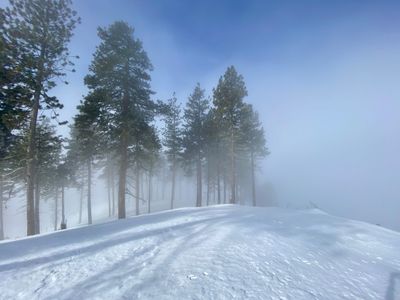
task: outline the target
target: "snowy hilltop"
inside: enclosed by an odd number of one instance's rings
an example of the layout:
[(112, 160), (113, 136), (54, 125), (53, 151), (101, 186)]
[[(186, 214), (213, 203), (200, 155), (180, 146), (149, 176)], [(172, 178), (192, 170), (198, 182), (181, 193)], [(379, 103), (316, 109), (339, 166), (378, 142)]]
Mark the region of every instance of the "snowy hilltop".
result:
[(389, 300), (400, 299), (400, 234), (374, 225), (332, 216), (317, 210), (288, 210), (282, 209), (225, 205), (203, 208), (180, 209), (38, 236), (0, 243), (0, 299), (297, 299), (384, 299)]

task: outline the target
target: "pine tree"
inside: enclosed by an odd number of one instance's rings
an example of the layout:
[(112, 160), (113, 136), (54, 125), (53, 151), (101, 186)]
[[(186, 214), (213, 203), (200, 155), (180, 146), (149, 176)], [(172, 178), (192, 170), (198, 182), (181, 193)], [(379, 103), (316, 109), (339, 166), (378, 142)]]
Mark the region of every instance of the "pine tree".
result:
[(114, 192), (115, 188), (114, 187), (115, 183), (113, 181), (115, 166), (116, 168), (113, 158), (114, 157), (113, 153), (109, 153), (105, 147), (102, 152), (102, 156), (100, 160), (96, 162), (96, 167), (101, 169), (102, 173), (100, 175), (100, 179), (104, 180), (106, 186), (107, 194), (108, 210), (109, 218), (115, 214), (115, 197)]
[(55, 177), (57, 182), (56, 183), (56, 192), (61, 191), (61, 220), (60, 229), (66, 229), (67, 227), (67, 223), (65, 215), (65, 190), (73, 181), (73, 175), (72, 164), (69, 163), (67, 157), (63, 157), (60, 161), (59, 165), (57, 166), (56, 175)]
[(4, 175), (2, 174), (0, 174), (0, 240), (3, 240), (4, 238), (4, 228), (3, 215), (4, 197)]
[(25, 151), (19, 147), (20, 143), (20, 136), (18, 139), (14, 139), (12, 143), (8, 148), (6, 157), (0, 160), (0, 240), (4, 239), (4, 222), (3, 215), (5, 211), (4, 209), (8, 201), (24, 187), (24, 173), (25, 167), (23, 163), (23, 154)]
[[(148, 179), (148, 200), (147, 198), (148, 204), (148, 213), (152, 212), (151, 211), (151, 205), (152, 197), (153, 191), (152, 193), (153, 185), (153, 178), (156, 173), (158, 167), (159, 167), (161, 160), (159, 151), (152, 151), (154, 152), (150, 152), (148, 158), (146, 162), (147, 167)], [(161, 145), (160, 144), (158, 150), (162, 149), (161, 148)]]
[(148, 170), (153, 167), (154, 161), (157, 159), (161, 145), (155, 127), (146, 125), (140, 128), (140, 134), (141, 135), (137, 136), (136, 142), (130, 152), (130, 163), (133, 167), (133, 174), (135, 179), (134, 187), (135, 185), (135, 209), (136, 215), (140, 215), (139, 206), (140, 201), (145, 202), (144, 198), (140, 196), (141, 190), (141, 180), (144, 171)]
[(242, 76), (238, 74), (233, 66), (230, 66), (219, 80), (217, 87), (214, 89), (213, 102), (216, 111), (217, 117), (220, 121), (220, 126), (222, 126), (226, 129), (224, 133), (229, 142), (229, 152), (231, 179), (231, 196), (230, 203), (237, 203), (237, 184), (236, 179), (237, 175), (236, 164), (238, 153), (238, 147), (237, 143), (239, 138), (241, 113), (244, 104), (243, 101), (244, 97), (247, 96), (247, 92), (244, 81)]
[(143, 142), (139, 140), (145, 131), (149, 129), (155, 113), (156, 105), (150, 98), (151, 93), (150, 86), (150, 76), (148, 72), (153, 68), (151, 64), (141, 42), (133, 37), (134, 29), (124, 22), (116, 22), (107, 28), (99, 28), (98, 32), (101, 42), (96, 51), (90, 67), (90, 74), (86, 76), (85, 82), (91, 91), (100, 91), (107, 95), (98, 102), (101, 116), (113, 125), (107, 128), (107, 137), (110, 141), (110, 148), (117, 156), (119, 168), (118, 213), (118, 218), (126, 218), (125, 200), (126, 192), (126, 181), (128, 165), (132, 154), (131, 149)]
[[(35, 234), (40, 233), (40, 210), (41, 196), (46, 195), (52, 187), (56, 166), (57, 166), (62, 147), (62, 141), (61, 137), (57, 135), (55, 126), (51, 124), (49, 118), (42, 117), (37, 127), (35, 139), (37, 151), (36, 166), (37, 173), (35, 179), (34, 207), (35, 221)], [(29, 129), (26, 127), (21, 129), (19, 136), (12, 144), (8, 152), (8, 156), (2, 162), (2, 170), (3, 186), (3, 190), (8, 190), (9, 197), (14, 192), (18, 192), (21, 188), (25, 186), (25, 173), (26, 167), (24, 163), (27, 156), (27, 147), (29, 139)]]
[(170, 164), (171, 172), (171, 197), (170, 206), (173, 210), (175, 195), (176, 175), (179, 161), (182, 154), (182, 131), (180, 127), (181, 123), (181, 111), (180, 106), (177, 102), (177, 99), (174, 94), (172, 98), (168, 100), (168, 104), (169, 110), (164, 120), (165, 124), (164, 137), (164, 145), (166, 148), (165, 152), (168, 160)]
[(220, 204), (221, 202), (221, 166), (223, 163), (223, 158), (220, 151), (223, 144), (223, 139), (221, 133), (222, 126), (220, 126), (216, 117), (216, 113), (213, 107), (208, 113), (204, 125), (205, 154), (206, 161), (207, 181), (207, 205), (211, 204), (210, 203), (211, 192), (217, 192), (217, 203)]
[(8, 198), (13, 194), (17, 180), (22, 178), (23, 174), (20, 164), (21, 160), (14, 153), (21, 138), (22, 129), (26, 123), (26, 119), (29, 111), (29, 100), (31, 96), (30, 91), (23, 83), (23, 77), (18, 68), (18, 50), (11, 42), (7, 28), (6, 11), (0, 7), (0, 105), (0, 240), (4, 239), (4, 232), (3, 219), (4, 205)]
[[(72, 125), (70, 125), (70, 136), (67, 140), (67, 144), (66, 148), (67, 152), (66, 156), (67, 156), (66, 160), (72, 171), (73, 183), (74, 187), (77, 188), (80, 193), (79, 220), (79, 224), (83, 223), (82, 222), (82, 216), (83, 200), (84, 196), (85, 188), (87, 184), (87, 173), (86, 175), (87, 167), (86, 158), (84, 154), (85, 146), (85, 140), (81, 138), (76, 125), (75, 116), (74, 121)], [(57, 183), (55, 186), (54, 196), (55, 194), (55, 230), (57, 227), (58, 223), (58, 189), (59, 187)]]
[(197, 183), (196, 206), (200, 207), (202, 204), (202, 174), (203, 162), (205, 154), (205, 140), (204, 125), (206, 120), (209, 107), (209, 100), (205, 96), (205, 91), (201, 89), (200, 84), (197, 84), (193, 92), (189, 97), (184, 112), (184, 119), (185, 121), (183, 133), (183, 138), (184, 158), (187, 166), (191, 167), (195, 164)]
[(20, 192), (25, 186), (25, 174), (26, 164), (25, 164), (27, 144), (26, 132), (27, 132), (26, 128), (21, 128), (20, 133), (16, 136), (14, 136), (12, 142), (8, 147), (6, 152), (6, 156), (0, 160), (0, 175), (2, 179), (3, 183), (3, 201), (6, 201), (10, 198), (15, 194)]
[[(75, 165), (82, 165), (86, 166), (87, 181), (87, 214), (88, 224), (92, 224), (92, 207), (91, 203), (92, 185), (92, 174), (93, 162), (97, 156), (104, 156), (107, 151), (103, 132), (104, 126), (102, 122), (101, 117), (99, 102), (104, 101), (104, 95), (100, 90), (96, 90), (91, 93), (89, 93), (77, 108), (79, 113), (74, 118), (74, 124), (71, 130), (71, 138), (69, 145), (69, 154), (68, 152), (69, 161), (74, 162)], [(80, 170), (75, 167), (76, 172)]]
[[(74, 119), (74, 123), (71, 127), (70, 133), (70, 137), (67, 148), (68, 149), (67, 156), (68, 163), (72, 166), (73, 174), (77, 181), (76, 184), (81, 193), (79, 217), (80, 223), (82, 218), (82, 207), (83, 195), (86, 184), (87, 214), (87, 220), (88, 224), (92, 223), (91, 189), (92, 175), (92, 167), (94, 152), (91, 151), (96, 147), (92, 143), (96, 141), (92, 126), (85, 127), (86, 122), (80, 122), (82, 115), (79, 113)], [(58, 191), (61, 187), (61, 183), (57, 183), (57, 190), (55, 193), (58, 200)]]
[(29, 100), (31, 96), (30, 91), (23, 83), (23, 76), (19, 70), (18, 61), (18, 50), (12, 43), (8, 35), (7, 29), (5, 10), (0, 8), (0, 88), (0, 160), (4, 159), (7, 155), (7, 152), (13, 141), (17, 138), (20, 131), (18, 128), (22, 128), (26, 120), (29, 110)]
[(242, 114), (241, 139), (241, 143), (250, 157), (251, 177), (252, 201), (254, 207), (258, 203), (256, 202), (255, 173), (256, 164), (258, 159), (267, 156), (269, 152), (266, 146), (266, 141), (263, 128), (261, 123), (259, 119), (258, 113), (254, 111), (252, 105), (247, 104), (243, 107)]
[(54, 79), (55, 78), (64, 76), (64, 70), (72, 65), (67, 47), (66, 47), (72, 35), (72, 32), (79, 20), (76, 16), (76, 12), (71, 9), (71, 0), (10, 0), (10, 6), (5, 9), (5, 20), (3, 28), (9, 42), (16, 50), (17, 56), (13, 57), (18, 61), (19, 73), (21, 74), (23, 83), (28, 87), (32, 95), (29, 106), (29, 139), (27, 157), (27, 234), (32, 236), (35, 232), (34, 189), (37, 171), (36, 164), (37, 151), (35, 138), (39, 112), (42, 108), (51, 109), (62, 108), (62, 105), (56, 97), (50, 96), (48, 92), (56, 85)]
[(51, 125), (49, 119), (45, 117), (38, 126), (35, 139), (37, 144), (36, 146), (37, 150), (37, 172), (35, 184), (35, 234), (40, 234), (40, 204), (42, 195), (47, 195), (52, 192), (54, 179), (61, 155), (63, 139), (57, 135), (55, 126)]

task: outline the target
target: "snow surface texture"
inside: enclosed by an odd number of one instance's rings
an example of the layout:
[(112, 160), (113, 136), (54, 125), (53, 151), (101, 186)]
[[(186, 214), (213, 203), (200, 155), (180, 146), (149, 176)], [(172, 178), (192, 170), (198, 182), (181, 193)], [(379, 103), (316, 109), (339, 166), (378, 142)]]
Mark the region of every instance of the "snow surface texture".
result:
[(180, 209), (75, 229), (14, 241), (0, 243), (0, 299), (7, 299), (297, 299), (400, 299), (400, 234), (374, 225), (331, 216), (318, 210), (307, 210), (299, 211), (274, 208), (257, 208), (225, 205), (205, 208), (194, 208)]

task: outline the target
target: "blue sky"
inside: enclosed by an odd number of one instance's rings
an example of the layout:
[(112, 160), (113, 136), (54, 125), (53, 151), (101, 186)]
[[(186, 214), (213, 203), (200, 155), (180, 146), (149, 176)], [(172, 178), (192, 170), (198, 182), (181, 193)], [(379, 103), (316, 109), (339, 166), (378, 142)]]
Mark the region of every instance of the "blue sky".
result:
[[(175, 91), (180, 101), (184, 102), (196, 83), (200, 82), (209, 95), (228, 65), (234, 64), (245, 79), (249, 94), (246, 101), (251, 102), (259, 112), (266, 131), (271, 154), (261, 165), (260, 182), (267, 182), (274, 188), (277, 199), (284, 205), (302, 206), (311, 201), (332, 213), (365, 220), (400, 229), (400, 158), (400, 1), (355, 1), (351, 0), (323, 1), (314, 0), (298, 1), (182, 1), (74, 0), (74, 6), (83, 20), (76, 30), (70, 49), (81, 57), (77, 62), (77, 73), (68, 75), (69, 86), (58, 86), (54, 91), (66, 105), (60, 116), (69, 120), (75, 113), (75, 108), (85, 91), (83, 79), (98, 41), (96, 34), (96, 26), (105, 26), (117, 20), (124, 20), (134, 26), (136, 37), (141, 40), (154, 66), (152, 74), (152, 86), (157, 99), (167, 99)], [(0, 0), (2, 7), (6, 1)]]
[(107, 1), (75, 1), (75, 6), (83, 20), (77, 31), (71, 47), (83, 58), (78, 62), (79, 74), (69, 79), (82, 82), (81, 77), (86, 73), (88, 64), (98, 40), (96, 36), (96, 26), (105, 26), (116, 20), (125, 20), (136, 28), (136, 36), (142, 40), (155, 68), (153, 74), (153, 87), (160, 97), (166, 97), (174, 91), (179, 92), (193, 86), (198, 80), (205, 86), (212, 77), (217, 78), (229, 64), (233, 64), (246, 76), (247, 69), (266, 67), (293, 72), (325, 68), (328, 73), (334, 68), (338, 59), (346, 58), (349, 52), (360, 51), (364, 46), (377, 47), (398, 40), (399, 16), (400, 6), (397, 2), (371, 1), (129, 1), (125, 0)]

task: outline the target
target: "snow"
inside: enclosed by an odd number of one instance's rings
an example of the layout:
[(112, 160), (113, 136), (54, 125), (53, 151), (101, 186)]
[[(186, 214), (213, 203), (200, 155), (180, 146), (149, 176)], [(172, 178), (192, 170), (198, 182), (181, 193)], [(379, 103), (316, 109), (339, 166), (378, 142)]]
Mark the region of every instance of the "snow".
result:
[(223, 205), (204, 208), (186, 208), (147, 215), (96, 225), (0, 243), (0, 299), (8, 299), (297, 299), (400, 299), (400, 234), (371, 224), (335, 217), (318, 210), (294, 210)]

